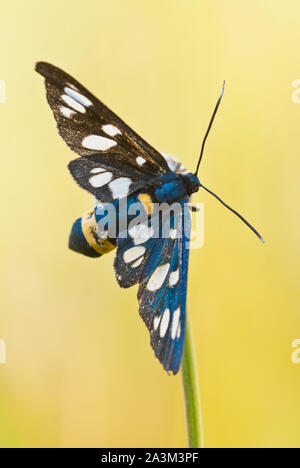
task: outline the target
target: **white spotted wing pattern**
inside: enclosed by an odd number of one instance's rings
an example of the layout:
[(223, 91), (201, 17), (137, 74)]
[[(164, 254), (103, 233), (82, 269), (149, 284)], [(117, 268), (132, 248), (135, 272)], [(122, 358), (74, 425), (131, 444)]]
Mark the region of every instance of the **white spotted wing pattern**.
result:
[(138, 166), (141, 172), (148, 174), (162, 174), (168, 172), (169, 168), (165, 160), (160, 153), (147, 143), (138, 135), (123, 121), (77, 81), (72, 77), (62, 70), (46, 62), (37, 62), (36, 71), (44, 76), (48, 101), (57, 122), (59, 133), (73, 151), (82, 156), (89, 156), (93, 154), (119, 154), (123, 160), (133, 166)]
[[(157, 224), (153, 230), (153, 220), (129, 228), (127, 235), (119, 236), (117, 240), (117, 253), (114, 264), (117, 279), (121, 287), (128, 288), (138, 283), (139, 312), (150, 332), (150, 341), (156, 355), (167, 371), (177, 372), (180, 364), (184, 341), (186, 298), (188, 250), (186, 244), (188, 240), (187, 231), (190, 226), (190, 216), (189, 211), (184, 209), (184, 201), (181, 206), (181, 210), (173, 219), (173, 225), (167, 232), (164, 228), (164, 223), (169, 223), (169, 212), (162, 216), (162, 224)], [(158, 230), (168, 233), (163, 237), (158, 234)]]
[[(69, 163), (69, 169), (76, 182), (95, 197), (101, 203), (117, 203), (121, 199), (151, 189), (151, 185), (155, 179), (171, 171), (184, 174), (186, 170), (181, 164), (168, 156), (157, 151), (137, 134), (123, 121), (76, 80), (60, 69), (46, 62), (38, 62), (35, 70), (45, 78), (47, 100), (53, 112), (60, 135), (71, 149), (80, 156)], [(173, 223), (166, 236), (160, 236), (148, 221), (138, 226), (128, 227), (127, 237), (117, 237), (117, 253), (114, 264), (117, 280), (122, 288), (138, 284), (139, 312), (149, 330), (151, 343), (156, 355), (166, 370), (177, 374), (181, 362), (184, 340), (188, 251), (185, 245), (187, 240), (183, 227), (185, 223), (184, 217), (190, 215), (184, 211)], [(189, 200), (181, 200), (182, 207)]]
[[(48, 63), (38, 62), (36, 66), (36, 71), (45, 77), (47, 99), (57, 122), (59, 133), (71, 149), (82, 157), (70, 162), (69, 169), (76, 182), (83, 188), (87, 190), (104, 203), (127, 196), (143, 187), (148, 182), (170, 170), (169, 162), (166, 157), (157, 151), (140, 137), (117, 116), (78, 82), (62, 70)], [(98, 175), (91, 171), (99, 169)]]

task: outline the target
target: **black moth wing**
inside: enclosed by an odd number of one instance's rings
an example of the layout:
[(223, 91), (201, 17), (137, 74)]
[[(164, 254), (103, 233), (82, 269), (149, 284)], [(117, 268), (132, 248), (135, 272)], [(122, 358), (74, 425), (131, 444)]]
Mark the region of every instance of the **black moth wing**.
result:
[(175, 213), (173, 208), (165, 208), (161, 216), (157, 216), (136, 226), (131, 226), (125, 234), (117, 237), (117, 252), (114, 264), (117, 280), (120, 286), (126, 288), (138, 283), (139, 312), (150, 333), (150, 341), (156, 356), (162, 364), (165, 370), (177, 373), (181, 362), (184, 344), (188, 265), (189, 250), (188, 245), (191, 228), (191, 219), (188, 209), (184, 209), (189, 198), (185, 198), (178, 204)]
[(37, 62), (36, 71), (44, 76), (47, 94), (47, 99), (57, 122), (59, 133), (71, 149), (81, 156), (88, 157), (95, 154), (112, 155), (112, 161), (115, 154), (142, 173), (149, 175), (162, 175), (170, 170), (166, 161), (161, 154), (139, 136), (117, 116), (76, 80), (60, 69), (46, 62)]
[(153, 177), (140, 172), (134, 167), (129, 164), (124, 163), (123, 159), (119, 154), (99, 155), (95, 154), (88, 157), (82, 157), (71, 161), (68, 166), (71, 174), (80, 187), (86, 190), (96, 197), (102, 203), (110, 203), (115, 200), (120, 199), (133, 193), (141, 190), (149, 183), (153, 182)]

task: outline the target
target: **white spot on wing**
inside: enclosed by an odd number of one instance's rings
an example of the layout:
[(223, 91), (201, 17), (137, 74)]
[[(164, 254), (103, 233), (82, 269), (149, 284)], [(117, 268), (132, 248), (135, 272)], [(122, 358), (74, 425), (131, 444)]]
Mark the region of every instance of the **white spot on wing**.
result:
[(71, 118), (72, 115), (75, 114), (74, 110), (67, 108), (69, 107), (61, 106), (60, 109), (61, 113), (67, 118)]
[(141, 265), (144, 259), (144, 256), (143, 256), (140, 258), (131, 265), (132, 268), (136, 268)]
[(142, 157), (138, 156), (136, 159), (137, 164), (141, 166), (147, 161)]
[(145, 255), (144, 254), (146, 250), (144, 247), (140, 246), (136, 247), (133, 247), (124, 252), (123, 257), (125, 263), (129, 263), (137, 259), (143, 255)]
[(154, 318), (153, 325), (154, 330), (157, 330), (158, 327), (161, 319), (161, 316), (157, 316)]
[(179, 277), (179, 269), (177, 269), (177, 270), (170, 273), (169, 280), (169, 286), (173, 286), (178, 283)]
[(170, 316), (170, 311), (167, 307), (164, 312), (161, 320), (160, 329), (160, 336), (162, 339), (165, 335), (168, 328)]
[(99, 150), (104, 151), (118, 144), (116, 142), (110, 139), (97, 135), (89, 135), (82, 140), (82, 146), (85, 148), (93, 150)]
[(131, 186), (131, 179), (126, 177), (121, 177), (117, 179), (116, 179), (109, 184), (109, 188), (111, 189), (113, 198), (115, 199), (119, 199), (124, 197), (128, 195), (129, 189), (130, 184)]
[(170, 230), (169, 234), (170, 238), (174, 240), (175, 239), (177, 234), (177, 230), (175, 229), (170, 229)]
[(135, 246), (136, 245), (140, 245), (138, 244), (144, 243), (149, 240), (149, 239), (153, 234), (153, 228), (149, 227), (144, 224), (140, 224), (132, 227), (128, 230), (129, 235), (133, 238)]
[(68, 84), (68, 87), (72, 88), (77, 91), (79, 90), (75, 87), (76, 86), (70, 83), (66, 83)]
[(176, 335), (177, 330), (179, 322), (180, 314), (180, 309), (179, 307), (174, 311), (173, 315), (172, 324), (171, 334), (171, 338), (174, 339)]
[(179, 322), (178, 326), (176, 338), (178, 339), (180, 337), (181, 331), (181, 326)]
[(169, 271), (170, 263), (166, 263), (166, 264), (158, 266), (154, 271), (151, 276), (147, 284), (147, 289), (150, 291), (155, 291), (161, 287), (164, 282), (168, 272)]
[(86, 111), (85, 107), (69, 96), (64, 94), (64, 95), (61, 96), (63, 101), (70, 107), (75, 110), (81, 113), (85, 113)]
[(83, 95), (77, 91), (68, 87), (65, 87), (64, 90), (65, 93), (76, 101), (80, 104), (86, 107), (88, 107), (92, 105), (92, 102), (87, 98)]
[(105, 173), (100, 173), (93, 176), (89, 178), (89, 182), (94, 188), (98, 188), (103, 186), (109, 182), (112, 178), (112, 173), (110, 172), (103, 172)]
[(122, 133), (120, 131), (116, 126), (109, 124), (102, 126), (103, 131), (110, 136), (114, 137), (115, 136)]
[(105, 169), (101, 168), (94, 168), (89, 172), (95, 174), (97, 173), (104, 172), (105, 172)]

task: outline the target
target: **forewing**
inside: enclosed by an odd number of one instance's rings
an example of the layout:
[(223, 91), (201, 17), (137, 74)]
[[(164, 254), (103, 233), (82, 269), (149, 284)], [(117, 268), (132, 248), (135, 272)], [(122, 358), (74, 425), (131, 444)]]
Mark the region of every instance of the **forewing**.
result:
[(169, 171), (169, 167), (163, 156), (139, 136), (91, 93), (72, 77), (60, 69), (48, 63), (38, 62), (36, 66), (36, 71), (45, 77), (47, 99), (57, 122), (59, 133), (72, 150), (82, 156), (87, 157), (98, 153), (112, 156), (116, 154), (129, 164), (135, 167), (142, 173), (156, 175), (160, 175)]

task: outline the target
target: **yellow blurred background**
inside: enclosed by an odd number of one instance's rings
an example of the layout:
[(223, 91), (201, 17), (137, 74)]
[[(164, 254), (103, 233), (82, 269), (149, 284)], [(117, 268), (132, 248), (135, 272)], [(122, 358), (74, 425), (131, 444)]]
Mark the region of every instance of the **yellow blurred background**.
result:
[(113, 253), (95, 261), (68, 251), (67, 241), (72, 222), (91, 206), (91, 196), (77, 187), (65, 167), (74, 156), (56, 132), (55, 123), (45, 98), (43, 79), (33, 71), (36, 60), (47, 60), (72, 74), (156, 148), (179, 157), (191, 171), (195, 168), (201, 142), (222, 83), (226, 79), (225, 95), (206, 148), (199, 179), (248, 217), (267, 239), (264, 247), (243, 224), (202, 190), (193, 199), (205, 203), (205, 246), (191, 253), (188, 300), (196, 350), (206, 447), (299, 447), (300, 403), (299, 399), (300, 365), (292, 362), (292, 342), (300, 336), (300, 208), (300, 106), (292, 101), (292, 82), (300, 77), (300, 1), (179, 0), (145, 1), (134, 0), (41, 2), (31, 0), (1, 2), (0, 36), (1, 54), (0, 79), (6, 82), (6, 103), (0, 103), (1, 153), (0, 161), (2, 226), (0, 234), (0, 338), (6, 342), (7, 364), (0, 364), (0, 446), (7, 447), (182, 447), (186, 446), (180, 375), (169, 377), (152, 354), (148, 333), (137, 313), (136, 288), (120, 290), (112, 269)]

